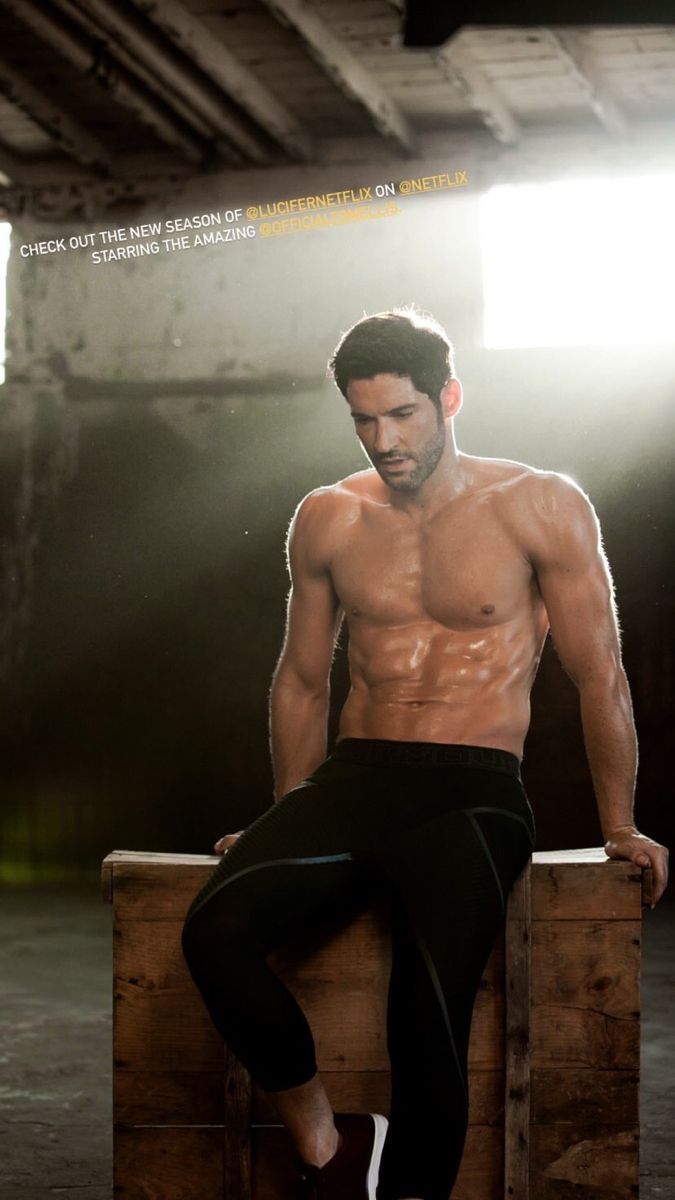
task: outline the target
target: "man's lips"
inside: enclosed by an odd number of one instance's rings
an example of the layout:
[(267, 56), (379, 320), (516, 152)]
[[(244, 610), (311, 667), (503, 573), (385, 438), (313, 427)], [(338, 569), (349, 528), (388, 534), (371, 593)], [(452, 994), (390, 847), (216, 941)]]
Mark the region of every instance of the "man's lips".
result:
[(403, 465), (405, 462), (409, 461), (409, 456), (401, 456), (396, 458), (381, 459), (379, 465), (383, 467), (394, 467)]

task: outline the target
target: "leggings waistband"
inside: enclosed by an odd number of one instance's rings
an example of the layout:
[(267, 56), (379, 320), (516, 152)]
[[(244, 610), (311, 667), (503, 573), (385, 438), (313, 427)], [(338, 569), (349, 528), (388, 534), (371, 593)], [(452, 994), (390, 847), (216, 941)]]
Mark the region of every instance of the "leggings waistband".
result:
[(462, 766), (501, 771), (520, 780), (520, 761), (516, 755), (498, 748), (457, 744), (405, 741), (382, 739), (344, 738), (337, 742), (332, 753), (332, 758), (374, 765), (394, 765), (403, 764), (417, 767)]

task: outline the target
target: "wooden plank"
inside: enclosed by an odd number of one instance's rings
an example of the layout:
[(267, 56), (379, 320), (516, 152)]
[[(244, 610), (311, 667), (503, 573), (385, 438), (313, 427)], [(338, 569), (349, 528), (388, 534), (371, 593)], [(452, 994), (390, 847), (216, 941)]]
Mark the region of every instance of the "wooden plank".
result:
[(220, 860), (218, 856), (196, 855), (157, 855), (139, 854), (131, 858), (129, 852), (117, 852), (104, 859), (104, 865), (109, 863), (112, 871), (116, 917), (121, 920), (132, 919), (177, 921), (184, 918), (191, 901), (206, 881)]
[(38, 88), (27, 78), (6, 63), (0, 62), (0, 90), (10, 102), (18, 107), (53, 140), (54, 145), (79, 162), (107, 175), (112, 170), (112, 162), (107, 148), (78, 121), (73, 118), (44, 92)]
[[(596, 1069), (637, 1070), (639, 1066), (639, 1022), (588, 1009), (551, 1005), (534, 1006), (531, 1015), (531, 1035), (532, 1041), (531, 1068), (584, 1067)], [(536, 966), (532, 973), (536, 979)]]
[(640, 921), (542, 921), (533, 923), (532, 1010), (532, 1068), (563, 1066), (627, 1071), (639, 1069), (640, 1011)]
[(654, 883), (653, 871), (651, 866), (641, 870), (641, 907), (650, 907), (653, 901)]
[(565, 1005), (625, 1019), (638, 1019), (639, 1008), (640, 921), (577, 921), (541, 921), (534, 923), (532, 937), (532, 1005)]
[(478, 114), (497, 140), (506, 145), (514, 145), (520, 140), (521, 132), (516, 120), (505, 102), (504, 97), (493, 85), (488, 75), (472, 54), (472, 49), (461, 34), (448, 40), (442, 48), (434, 53), (434, 60), (450, 79), (461, 88), (467, 106)]
[[(568, 851), (538, 852), (533, 857), (532, 885), (533, 891), (533, 919), (571, 919), (584, 916), (623, 919), (639, 916), (640, 902), (639, 895), (642, 871), (624, 860), (609, 860), (601, 847)], [(144, 852), (114, 851), (103, 860), (102, 873), (112, 874), (116, 891), (116, 913), (121, 918), (139, 917), (144, 919), (175, 920), (184, 915), (191, 900), (218, 864), (221, 858), (215, 855), (155, 854)], [(625, 886), (627, 882), (633, 885), (632, 889)]]
[[(116, 1069), (114, 1073), (114, 1120), (117, 1125), (177, 1126), (225, 1125), (225, 1103), (223, 1091), (223, 1069), (201, 1071)], [(334, 1111), (373, 1111), (388, 1114), (390, 1101), (390, 1079), (388, 1070), (362, 1072), (344, 1070), (322, 1073), (322, 1079)], [(501, 1125), (504, 1119), (504, 1070), (500, 1068), (471, 1069), (469, 1121), (470, 1125)], [(268, 1094), (252, 1084), (250, 1120), (252, 1124), (275, 1124), (280, 1119)], [(616, 1073), (606, 1073), (613, 1079)]]
[[(45, 42), (71, 65), (88, 81), (92, 81), (105, 91), (108, 102), (112, 98), (125, 107), (167, 145), (177, 148), (191, 163), (200, 162), (203, 157), (203, 146), (189, 134), (179, 121), (174, 121), (165, 105), (156, 103), (153, 94), (137, 81), (134, 74), (109, 55), (105, 69), (101, 62), (101, 44), (98, 38), (94, 41), (82, 34), (71, 20), (66, 26), (54, 13), (46, 12), (44, 5), (27, 0), (4, 0), (7, 6), (39, 36), (38, 46)], [(87, 103), (80, 101), (79, 108), (86, 110), (91, 121), (92, 116)], [(65, 7), (67, 16), (72, 15), (66, 0), (61, 0), (61, 7)], [(48, 71), (45, 78), (52, 87), (52, 71)], [(77, 106), (77, 101), (73, 95), (70, 100), (73, 108)], [(90, 160), (77, 156), (85, 164)], [(29, 74), (33, 61), (25, 70)], [(114, 155), (110, 160), (110, 169), (114, 161)], [(97, 107), (95, 98), (92, 103)]]
[(529, 1200), (530, 1058), (531, 956), (532, 934), (531, 907), (531, 860), (529, 860), (510, 893), (507, 905), (505, 951), (505, 1072), (504, 1195), (505, 1199)]
[(342, 39), (335, 35), (316, 10), (301, 0), (263, 0), (264, 5), (284, 24), (291, 27), (301, 39), (306, 49), (326, 74), (340, 89), (346, 97), (354, 101), (364, 109), (376, 130), (404, 155), (412, 155), (417, 147), (414, 132), (391, 97), (363, 67)]
[[(373, 910), (323, 943), (319, 924), (269, 956), (270, 965), (284, 979), (306, 1014), (314, 1034), (321, 1070), (385, 1070), (389, 1068), (386, 1045), (386, 1010), (390, 956), (382, 913)], [(164, 921), (116, 921), (115, 926), (114, 984), (115, 1062), (124, 1069), (213, 1069), (218, 1037), (184, 961), (180, 941), (181, 924)], [(500, 968), (504, 947), (498, 939), (478, 990), (469, 1046), (470, 1066), (499, 1067), (503, 1061), (503, 999)], [(348, 1065), (344, 1048), (349, 1047)]]
[[(304, 129), (278, 97), (274, 96), (254, 73), (250, 71), (230, 49), (225, 41), (215, 39), (205, 25), (186, 11), (183, 5), (173, 0), (131, 0), (136, 8), (158, 27), (161, 31), (229, 100), (233, 101), (294, 159), (309, 161), (314, 158), (314, 148)], [(129, 26), (129, 35), (133, 43), (138, 40), (137, 31)]]
[[(115, 1123), (122, 1125), (218, 1125), (223, 1126), (225, 1119), (225, 1097), (223, 1087), (223, 1066), (221, 1061), (211, 1070), (167, 1070), (115, 1069), (113, 1077), (113, 1114)], [(222, 1061), (222, 1044), (219, 1055)]]
[(114, 1193), (116, 1200), (188, 1200), (198, 1196), (200, 1200), (223, 1200), (223, 1159), (222, 1128), (150, 1128), (114, 1129)]
[(576, 30), (564, 29), (547, 29), (542, 32), (553, 46), (557, 47), (572, 76), (579, 84), (585, 95), (589, 105), (607, 132), (614, 135), (626, 132), (627, 125), (624, 115), (617, 105), (612, 94), (607, 87), (602, 74), (598, 72), (596, 61), (588, 54), (587, 44)]
[(532, 1128), (531, 1187), (537, 1200), (569, 1200), (573, 1197), (582, 1197), (586, 1200), (620, 1200), (637, 1197), (639, 1190), (638, 1155), (639, 1143), (639, 1130), (637, 1126), (621, 1129), (614, 1126), (593, 1126), (589, 1129), (583, 1124), (567, 1125), (536, 1125)]
[(224, 1196), (239, 1200), (250, 1200), (252, 1187), (252, 1172), (250, 1138), (251, 1114), (251, 1080), (248, 1073), (230, 1049), (226, 1045), (224, 1055), (225, 1124), (223, 1132), (223, 1150)]
[(669, 50), (629, 52), (617, 54), (598, 48), (594, 51), (594, 58), (598, 69), (607, 74), (612, 71), (635, 70), (647, 72), (675, 66), (675, 46)]
[(640, 919), (642, 872), (630, 862), (606, 859), (601, 863), (562, 863), (555, 861), (537, 862), (532, 872), (532, 917), (534, 921), (558, 920), (563, 921), (597, 917), (606, 920)]
[(116, 922), (114, 927), (113, 988), (114, 1054), (115, 1066), (122, 1068), (140, 1068), (198, 1070), (222, 1069), (222, 1040), (213, 1026), (207, 1010), (189, 975), (180, 944), (180, 925), (165, 923)]
[(630, 1126), (638, 1124), (639, 1072), (627, 1070), (590, 1070), (558, 1068), (554, 1070), (534, 1070), (531, 1074), (531, 1118), (533, 1124), (546, 1125), (559, 1123), (589, 1126), (596, 1124)]

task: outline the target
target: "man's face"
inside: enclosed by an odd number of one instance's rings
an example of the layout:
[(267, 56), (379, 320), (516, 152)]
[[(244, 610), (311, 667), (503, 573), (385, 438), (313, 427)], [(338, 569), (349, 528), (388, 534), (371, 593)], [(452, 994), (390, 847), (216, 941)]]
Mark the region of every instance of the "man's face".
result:
[(426, 394), (417, 391), (410, 378), (382, 373), (371, 379), (353, 379), (347, 385), (347, 396), (356, 431), (368, 458), (387, 486), (395, 491), (413, 492), (428, 478), (439, 462), (446, 440), (446, 431), (442, 413)]

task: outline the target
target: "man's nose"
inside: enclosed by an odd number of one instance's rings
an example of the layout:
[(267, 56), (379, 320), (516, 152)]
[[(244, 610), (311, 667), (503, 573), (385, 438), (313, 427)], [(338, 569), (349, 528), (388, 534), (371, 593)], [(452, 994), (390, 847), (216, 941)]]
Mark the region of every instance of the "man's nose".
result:
[(374, 451), (379, 454), (386, 454), (396, 448), (397, 444), (398, 430), (388, 422), (383, 421), (376, 424), (375, 437), (373, 447)]

